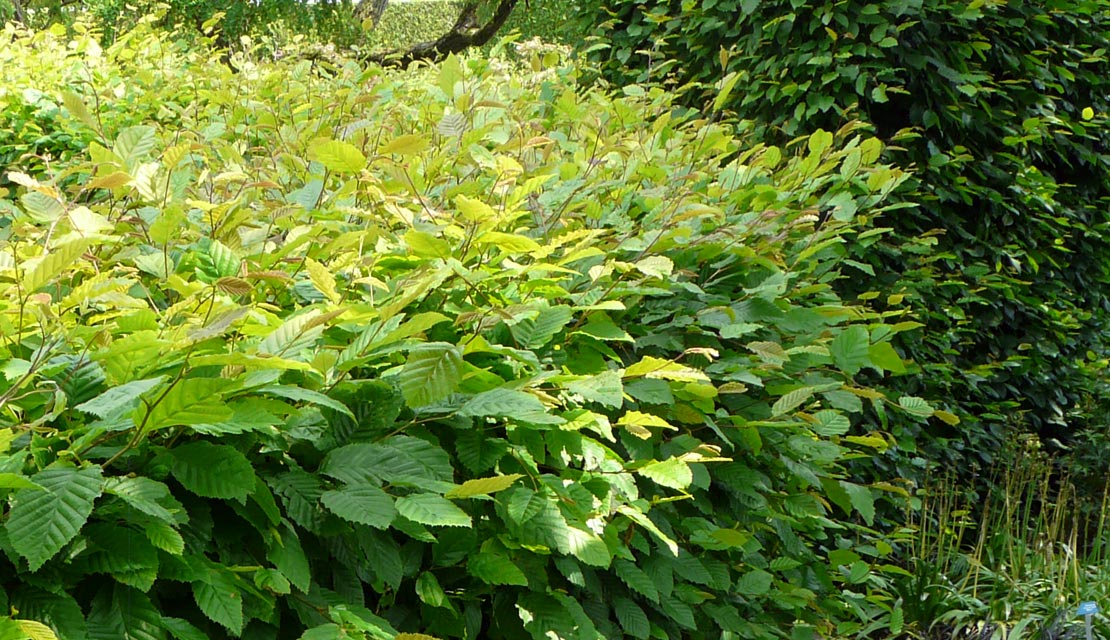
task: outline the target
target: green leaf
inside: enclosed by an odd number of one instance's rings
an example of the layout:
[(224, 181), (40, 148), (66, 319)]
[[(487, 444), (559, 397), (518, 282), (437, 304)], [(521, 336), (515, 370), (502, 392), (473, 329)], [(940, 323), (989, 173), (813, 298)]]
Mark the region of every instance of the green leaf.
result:
[(475, 474), (485, 472), (494, 467), (497, 463), (509, 450), (509, 443), (503, 439), (490, 437), (478, 430), (470, 430), (459, 433), (455, 443), (455, 452), (458, 458), (467, 469)]
[(299, 640), (350, 640), (351, 636), (346, 633), (339, 625), (332, 623), (327, 623), (307, 630), (300, 636)]
[(730, 72), (721, 80), (720, 87), (718, 94), (715, 98), (713, 105), (713, 111), (720, 111), (727, 103), (732, 91), (736, 85), (741, 76), (738, 72)]
[(78, 239), (53, 247), (51, 252), (40, 258), (32, 269), (25, 273), (22, 284), (23, 288), (26, 292), (34, 292), (51, 282), (54, 277), (64, 272), (73, 274), (76, 270), (74, 263), (78, 261), (88, 249), (89, 244), (86, 240)]
[(161, 400), (151, 399), (150, 402), (158, 402), (149, 410), (145, 404), (137, 409), (133, 416), (134, 423), (141, 426), (147, 433), (174, 426), (210, 423), (218, 423), (232, 417), (233, 412), (220, 398), (219, 392), (226, 387), (226, 381), (213, 378), (189, 378), (179, 381), (161, 396)]
[(497, 553), (484, 551), (470, 556), (467, 561), (467, 568), (470, 574), (488, 584), (497, 585), (507, 585), (528, 586), (527, 578), (523, 571), (507, 557)]
[(17, 491), (5, 526), (14, 548), (19, 555), (27, 559), (31, 571), (36, 571), (73, 539), (84, 525), (92, 511), (94, 501), (101, 494), (103, 483), (100, 466), (89, 466), (79, 469), (60, 462), (56, 462), (33, 476), (32, 481), (43, 489), (22, 489)]
[(165, 640), (166, 634), (161, 625), (162, 618), (147, 596), (138, 590), (120, 585), (101, 589), (92, 601), (91, 609), (87, 619), (88, 635), (89, 640)]
[(0, 472), (0, 489), (31, 489), (42, 490), (43, 488), (25, 476), (16, 473), (4, 472)]
[(463, 362), (461, 353), (455, 345), (444, 343), (427, 343), (412, 350), (398, 378), (399, 384), (406, 401), (410, 407), (417, 408), (443, 399), (456, 390), (461, 376)]
[(349, 485), (341, 489), (324, 492), (321, 500), (328, 509), (340, 517), (352, 522), (368, 525), (380, 529), (387, 529), (392, 522), (396, 514), (392, 497), (377, 486), (366, 484)]
[(612, 599), (613, 610), (621, 627), (627, 635), (640, 639), (645, 640), (649, 637), (651, 628), (648, 618), (643, 609), (630, 599), (618, 596)]
[(310, 588), (312, 577), (309, 563), (296, 533), (290, 527), (283, 527), (279, 534), (274, 534), (276, 539), (272, 542), (266, 558), (295, 586), (303, 593), (307, 593)]
[(660, 609), (680, 626), (690, 630), (696, 629), (696, 623), (694, 617), (692, 608), (688, 605), (675, 597), (667, 597), (665, 596), (660, 599)]
[(860, 514), (869, 526), (874, 524), (875, 512), (874, 497), (870, 488), (868, 487), (844, 481), (840, 481), (840, 485), (848, 495), (852, 505)]
[(424, 440), (409, 436), (395, 436), (376, 444), (360, 443), (344, 446), (329, 453), (321, 467), (321, 473), (349, 484), (371, 483), (380, 485), (384, 482), (413, 485), (435, 491), (451, 489), (454, 472), (447, 452)]
[(428, 493), (419, 493), (397, 498), (396, 507), (398, 513), (408, 519), (421, 524), (433, 526), (467, 527), (472, 525), (470, 516), (452, 502), (441, 496)]
[(742, 595), (747, 596), (760, 596), (768, 594), (773, 581), (773, 575), (761, 569), (755, 569), (745, 574), (738, 579), (735, 586), (735, 590)]
[(618, 578), (634, 591), (650, 601), (657, 602), (659, 598), (659, 593), (652, 578), (635, 564), (629, 561), (617, 558), (613, 563), (613, 568)]
[(117, 136), (112, 151), (130, 165), (143, 159), (153, 150), (156, 140), (156, 130), (152, 126), (140, 125), (122, 129)]
[(346, 405), (324, 394), (308, 389), (287, 385), (269, 385), (258, 389), (258, 393), (273, 395), (295, 401), (305, 402), (336, 411), (354, 419), (355, 417)]
[(444, 497), (451, 498), (467, 498), (487, 495), (508, 489), (523, 475), (519, 474), (510, 474), (483, 478), (468, 480), (461, 485), (447, 492)]
[(539, 349), (551, 341), (569, 322), (573, 316), (573, 310), (568, 306), (564, 305), (542, 308), (535, 319), (526, 318), (510, 326), (510, 331), (519, 346), (529, 349)]
[(197, 495), (208, 498), (234, 499), (243, 502), (255, 487), (255, 477), (252, 465), (242, 453), (227, 445), (218, 445), (203, 440), (176, 447), (170, 451), (174, 460), (171, 471), (175, 478), (188, 490)]
[(458, 411), (458, 415), (466, 417), (509, 417), (518, 418), (522, 421), (529, 422), (529, 418), (542, 419), (548, 415), (546, 407), (535, 395), (526, 392), (501, 388), (497, 388), (477, 394), (463, 405)]
[(859, 372), (862, 367), (870, 364), (870, 337), (866, 328), (857, 325), (846, 328), (835, 337), (830, 344), (830, 352), (838, 368), (850, 375), (854, 375)]
[(810, 386), (805, 386), (791, 391), (784, 395), (776, 401), (772, 407), (772, 416), (781, 416), (793, 410), (807, 401), (814, 395), (815, 388)]
[(693, 480), (693, 474), (686, 462), (677, 458), (670, 458), (664, 461), (653, 461), (636, 470), (636, 472), (662, 486), (680, 490), (687, 488)]
[(328, 170), (342, 174), (359, 173), (366, 165), (366, 158), (358, 148), (349, 143), (336, 140), (329, 140), (312, 146), (309, 150), (309, 158), (318, 161)]
[(869, 355), (872, 365), (893, 373), (906, 373), (906, 368), (904, 362), (889, 342), (880, 342), (869, 347)]
[(91, 414), (103, 419), (122, 416), (136, 407), (141, 396), (157, 386), (165, 380), (163, 375), (158, 377), (132, 381), (124, 384), (112, 387), (103, 393), (88, 401), (76, 406), (78, 410)]
[(611, 408), (620, 408), (623, 403), (623, 388), (621, 376), (617, 371), (610, 370), (584, 379), (571, 382), (566, 385), (568, 390), (581, 396), (586, 400), (598, 403)]
[(573, 527), (568, 527), (568, 533), (569, 553), (583, 563), (591, 566), (607, 568), (611, 561), (611, 555), (606, 544), (597, 534)]
[(813, 416), (816, 421), (813, 427), (814, 432), (821, 436), (828, 437), (842, 435), (848, 432), (851, 426), (848, 418), (837, 411), (833, 410), (822, 410), (817, 412)]
[(417, 579), (415, 587), (418, 598), (425, 604), (434, 607), (443, 607), (450, 608), (447, 596), (435, 575), (429, 571), (424, 571)]
[(908, 413), (915, 416), (923, 418), (931, 417), (936, 411), (928, 402), (921, 398), (912, 396), (903, 396), (899, 398), (899, 406)]
[(184, 619), (162, 616), (162, 626), (177, 640), (209, 640), (208, 636)]
[(233, 576), (222, 571), (211, 570), (203, 581), (192, 582), (192, 590), (195, 602), (205, 616), (224, 627), (237, 636), (242, 632), (244, 624), (243, 599)]
[(63, 640), (86, 638), (88, 633), (85, 617), (79, 604), (72, 596), (66, 593), (52, 593), (33, 586), (22, 586), (11, 594), (11, 607), (19, 612), (21, 618), (34, 620), (47, 625)]

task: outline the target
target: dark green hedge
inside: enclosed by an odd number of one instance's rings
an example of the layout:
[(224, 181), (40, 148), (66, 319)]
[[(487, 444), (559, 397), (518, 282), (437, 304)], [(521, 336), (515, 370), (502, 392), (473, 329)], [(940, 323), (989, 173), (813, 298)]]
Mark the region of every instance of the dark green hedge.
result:
[[(1081, 430), (1105, 426), (1099, 378), (1104, 365), (1110, 218), (1110, 133), (1106, 127), (1110, 86), (1110, 16), (1107, 3), (1086, 1), (954, 3), (939, 0), (880, 2), (709, 0), (699, 3), (621, 0), (600, 4), (582, 17), (587, 24), (604, 23), (599, 32), (605, 45), (591, 53), (614, 82), (647, 79), (693, 85), (690, 102), (706, 105), (726, 72), (738, 83), (723, 107), (783, 140), (857, 116), (869, 121), (881, 137), (896, 141), (887, 158), (916, 172), (902, 197), (922, 204), (890, 219), (902, 238), (937, 244), (935, 253), (924, 256), (892, 250), (879, 260), (873, 250), (858, 279), (842, 288), (856, 293), (902, 286), (927, 325), (900, 344), (902, 351), (922, 364), (920, 374), (904, 378), (905, 387), (923, 396), (945, 399), (965, 420), (958, 432), (939, 422), (927, 433), (937, 455), (957, 455), (966, 444), (976, 449), (972, 459), (989, 460), (997, 442), (1011, 428), (1031, 429), (1063, 442)], [(911, 450), (919, 434), (909, 429), (901, 443)]]

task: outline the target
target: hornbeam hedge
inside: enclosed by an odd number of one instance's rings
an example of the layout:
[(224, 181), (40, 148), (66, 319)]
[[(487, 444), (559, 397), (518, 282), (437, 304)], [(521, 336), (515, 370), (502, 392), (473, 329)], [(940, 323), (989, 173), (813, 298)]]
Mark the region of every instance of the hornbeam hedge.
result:
[[(893, 443), (878, 419), (888, 413), (955, 421), (915, 396), (890, 397), (859, 382), (912, 369), (890, 346), (893, 336), (918, 326), (891, 296), (881, 310), (837, 298), (832, 284), (857, 272), (844, 247), (882, 240), (884, 199), (905, 177), (878, 163), (881, 143), (851, 131), (819, 132), (786, 149), (759, 144), (675, 106), (665, 91), (628, 86), (618, 95), (578, 89), (575, 68), (550, 54), (461, 59), (399, 73), (323, 61), (236, 61), (237, 72), (142, 26), (103, 51), (89, 35), (7, 33), (20, 67), (3, 67), (4, 127), (16, 116), (58, 135), (9, 160), (0, 212), (0, 586), (0, 636), (76, 640), (426, 638), (793, 638), (899, 633), (904, 616), (888, 585), (900, 574), (893, 544), (878, 533), (875, 503), (905, 494), (895, 479), (864, 486), (845, 480), (845, 464), (882, 455)], [(32, 95), (20, 85), (45, 68)]]

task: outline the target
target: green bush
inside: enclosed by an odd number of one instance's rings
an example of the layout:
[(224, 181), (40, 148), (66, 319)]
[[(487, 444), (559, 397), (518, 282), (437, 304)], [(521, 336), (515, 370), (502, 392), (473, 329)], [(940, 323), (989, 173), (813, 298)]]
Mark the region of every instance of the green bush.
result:
[(325, 61), (244, 60), (235, 74), (209, 54), (177, 55), (165, 35), (139, 31), (101, 53), (39, 48), (32, 37), (14, 37), (10, 49), (62, 70), (39, 89), (70, 112), (70, 127), (93, 137), (86, 154), (32, 175), (12, 167), (17, 199), (0, 201), (11, 224), (0, 230), (0, 487), (8, 508), (0, 531), (1, 629), (14, 636), (76, 638), (408, 638), (416, 632), (459, 638), (777, 638), (899, 633), (904, 617), (888, 589), (894, 548), (876, 532), (876, 505), (904, 494), (895, 483), (858, 484), (845, 477), (849, 461), (872, 458), (893, 444), (869, 411), (928, 420), (935, 410), (917, 396), (886, 398), (863, 379), (906, 369), (890, 340), (914, 326), (905, 315), (838, 298), (832, 286), (850, 266), (845, 245), (877, 243), (886, 233), (883, 202), (906, 176), (877, 163), (882, 144), (849, 131), (815, 134), (791, 151), (738, 139), (731, 128), (680, 110), (666, 91), (627, 86), (619, 96), (579, 88), (575, 70), (547, 57), (522, 64), (476, 58), (395, 74)]
[[(950, 3), (941, 1), (874, 3), (862, 0), (837, 3), (733, 0), (669, 2), (629, 0), (600, 4), (585, 19), (605, 23), (593, 54), (615, 82), (654, 80), (693, 85), (694, 103), (706, 104), (724, 76), (736, 85), (723, 108), (784, 139), (859, 116), (883, 139), (894, 141), (886, 158), (916, 175), (900, 197), (922, 205), (889, 218), (901, 239), (923, 238), (937, 247), (922, 257), (892, 247), (885, 257), (873, 247), (860, 257), (866, 277), (840, 289), (844, 292), (903, 291), (926, 326), (900, 343), (900, 349), (921, 365), (920, 374), (903, 378), (903, 389), (929, 398), (943, 398), (965, 421), (959, 431), (938, 423), (925, 434), (933, 458), (988, 464), (1001, 438), (1016, 428), (1067, 442), (1080, 431), (1105, 429), (1106, 404), (1099, 381), (1105, 368), (1108, 272), (1107, 212), (1110, 208), (1110, 102), (1110, 14), (1104, 1)], [(894, 427), (904, 448), (912, 450), (919, 437), (915, 428)]]

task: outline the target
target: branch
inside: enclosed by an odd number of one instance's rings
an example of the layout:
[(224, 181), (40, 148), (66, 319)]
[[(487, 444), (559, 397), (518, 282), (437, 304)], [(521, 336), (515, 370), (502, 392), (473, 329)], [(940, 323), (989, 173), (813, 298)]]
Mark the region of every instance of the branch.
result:
[(438, 39), (417, 44), (406, 51), (392, 51), (387, 53), (367, 56), (366, 60), (383, 66), (398, 67), (406, 67), (413, 62), (442, 60), (451, 54), (461, 52), (471, 47), (484, 45), (500, 30), (510, 15), (518, 0), (500, 0), (496, 10), (488, 22), (476, 30), (472, 28), (476, 22), (477, 2), (468, 2), (463, 8), (453, 27)]
[(26, 26), (26, 19), (24, 11), (21, 5), (20, 0), (11, 0), (11, 3), (14, 10), (14, 17), (16, 22), (21, 25)]

